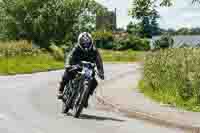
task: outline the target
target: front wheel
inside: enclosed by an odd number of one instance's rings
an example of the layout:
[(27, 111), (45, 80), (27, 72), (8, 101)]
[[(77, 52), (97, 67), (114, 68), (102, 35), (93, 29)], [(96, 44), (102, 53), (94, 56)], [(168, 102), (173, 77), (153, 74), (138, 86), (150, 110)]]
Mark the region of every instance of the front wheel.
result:
[(85, 81), (83, 84), (83, 89), (82, 93), (80, 92), (77, 93), (77, 96), (74, 103), (75, 103), (73, 109), (73, 114), (75, 118), (79, 118), (80, 115), (84, 107), (84, 106), (86, 103), (88, 99), (90, 90), (88, 81)]
[(73, 95), (70, 95), (70, 89), (66, 87), (65, 86), (63, 99), (62, 106), (62, 113), (66, 113), (64, 114), (68, 113), (68, 112), (70, 109), (73, 97)]
[(62, 104), (62, 113), (64, 114), (68, 113), (69, 109), (70, 109), (69, 105), (67, 105), (64, 101)]

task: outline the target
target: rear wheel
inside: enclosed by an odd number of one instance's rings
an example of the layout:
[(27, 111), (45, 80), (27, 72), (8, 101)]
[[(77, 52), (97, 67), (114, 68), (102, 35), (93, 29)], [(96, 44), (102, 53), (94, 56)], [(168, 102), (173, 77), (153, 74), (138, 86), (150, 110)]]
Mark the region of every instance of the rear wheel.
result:
[(74, 104), (73, 110), (73, 114), (75, 118), (78, 118), (80, 115), (84, 107), (84, 106), (86, 103), (88, 99), (87, 97), (89, 96), (89, 88), (88, 81), (85, 81), (83, 84), (83, 91), (78, 93), (77, 94)]

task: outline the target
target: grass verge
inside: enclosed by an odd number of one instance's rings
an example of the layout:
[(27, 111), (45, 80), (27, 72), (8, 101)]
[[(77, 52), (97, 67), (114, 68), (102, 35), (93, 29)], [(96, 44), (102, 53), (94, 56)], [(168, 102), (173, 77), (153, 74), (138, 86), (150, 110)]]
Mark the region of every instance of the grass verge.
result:
[(29, 73), (38, 72), (46, 71), (51, 70), (62, 69), (64, 65), (64, 63), (60, 61), (55, 60), (50, 54), (39, 54), (41, 55), (33, 56), (18, 56), (6, 58), (7, 57), (1, 57), (0, 60), (0, 74), (3, 75), (9, 75)]
[(163, 104), (171, 107), (175, 107), (175, 108), (184, 110), (196, 112), (200, 112), (200, 106), (198, 104), (194, 104), (196, 100), (194, 99), (196, 98), (193, 98), (187, 101), (187, 102), (182, 99), (181, 98), (174, 95), (169, 92), (163, 91), (159, 91), (155, 92), (153, 88), (147, 84), (146, 84), (144, 80), (141, 80), (139, 83), (139, 88), (142, 93), (147, 97), (156, 102), (162, 105), (163, 105)]
[(170, 49), (158, 51), (150, 54), (146, 56), (144, 66), (144, 77), (142, 81), (140, 81), (139, 86), (140, 90), (144, 93), (144, 95), (160, 103), (169, 105), (177, 108), (184, 109), (189, 111), (200, 112), (200, 72), (199, 74), (200, 69), (199, 65), (200, 63), (200, 59), (199, 55), (200, 53), (200, 49), (179, 48), (181, 49)]
[(146, 52), (137, 51), (129, 50), (124, 51), (120, 51), (104, 50), (100, 50), (100, 52), (102, 56), (104, 62), (131, 62), (142, 61), (144, 57), (144, 53)]
[[(62, 69), (64, 68), (64, 64), (62, 60), (58, 60), (53, 54), (43, 53), (42, 53), (35, 55), (31, 54), (26, 56), (27, 55), (20, 55), (12, 56), (7, 58), (4, 56), (0, 57), (0, 75), (10, 75), (21, 74), (39, 72), (53, 70)], [(102, 56), (104, 62), (120, 63), (121, 62), (125, 63), (126, 62), (133, 62), (142, 60), (144, 52), (128, 51), (116, 51), (104, 50), (100, 50), (100, 52)]]

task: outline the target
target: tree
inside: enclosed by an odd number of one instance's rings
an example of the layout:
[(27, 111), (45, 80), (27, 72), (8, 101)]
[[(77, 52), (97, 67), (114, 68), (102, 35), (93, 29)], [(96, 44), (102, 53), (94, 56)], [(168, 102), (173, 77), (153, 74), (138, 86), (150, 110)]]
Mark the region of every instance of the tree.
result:
[(159, 23), (158, 25), (157, 18), (158, 20), (160, 16), (159, 16), (157, 11), (154, 9), (153, 12), (154, 12), (151, 19), (151, 35), (154, 36), (162, 34), (161, 33), (161, 29), (159, 27)]
[(87, 16), (86, 12), (93, 14), (97, 13), (98, 10), (102, 10), (102, 6), (93, 0), (37, 0), (2, 0), (0, 4), (4, 9), (6, 16), (6, 29), (7, 27), (9, 37), (13, 39), (26, 39), (34, 42), (38, 44), (42, 47), (48, 47), (52, 41), (57, 44), (64, 43), (65, 40), (70, 39), (73, 35), (74, 30), (74, 26), (78, 23), (80, 23), (80, 18), (83, 18)]
[[(160, 6), (171, 6), (172, 5), (172, 1), (176, 1), (174, 0), (160, 0), (159, 3), (160, 1)], [(200, 0), (191, 0), (191, 1), (193, 4), (198, 3), (199, 5), (200, 1)], [(158, 2), (158, 0), (154, 0), (154, 2)]]
[[(161, 29), (159, 27), (157, 20), (159, 19), (159, 15), (156, 9), (160, 6), (171, 6), (173, 1), (174, 0), (133, 0), (133, 6), (130, 12), (130, 15), (134, 18), (140, 21), (139, 23), (141, 27), (140, 33), (141, 37), (148, 37), (150, 38), (155, 35), (161, 34)], [(200, 3), (200, 0), (192, 0), (192, 3)]]
[(134, 24), (131, 22), (127, 25), (127, 31), (129, 34), (138, 35), (139, 27), (138, 26), (140, 25)]
[(157, 10), (156, 12), (156, 7), (157, 7), (153, 0), (134, 0), (133, 3), (133, 7), (131, 11), (131, 16), (136, 19), (140, 21), (139, 23), (141, 28), (140, 29), (140, 33), (139, 33), (141, 37), (146, 37), (150, 38), (157, 33), (159, 29), (158, 25), (157, 20), (159, 17)]
[(130, 22), (127, 26), (127, 30), (126, 30), (129, 34), (140, 37), (141, 36), (143, 35), (143, 30), (141, 22), (137, 23)]

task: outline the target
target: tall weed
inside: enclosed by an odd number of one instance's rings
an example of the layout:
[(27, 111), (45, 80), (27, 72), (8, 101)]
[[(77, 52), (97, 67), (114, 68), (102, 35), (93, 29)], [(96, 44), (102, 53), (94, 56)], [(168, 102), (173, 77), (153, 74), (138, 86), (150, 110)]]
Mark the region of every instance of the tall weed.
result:
[(151, 90), (155, 93), (161, 93), (165, 95), (176, 98), (178, 102), (179, 101), (181, 100), (184, 105), (188, 102), (192, 105), (196, 106), (200, 105), (200, 53), (200, 49), (194, 48), (178, 48), (176, 49), (167, 49), (158, 51), (147, 55), (145, 59), (144, 72), (144, 80), (147, 87), (145, 88)]

